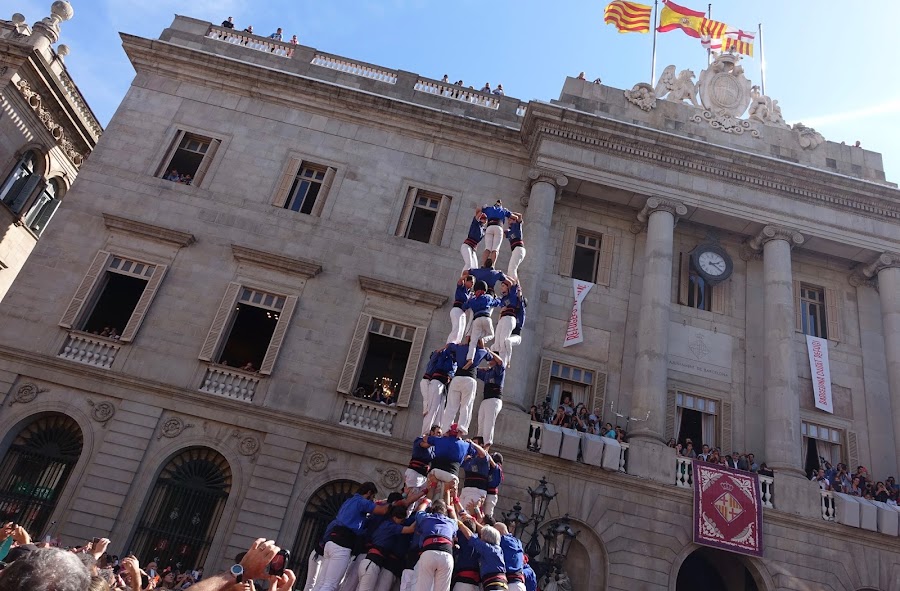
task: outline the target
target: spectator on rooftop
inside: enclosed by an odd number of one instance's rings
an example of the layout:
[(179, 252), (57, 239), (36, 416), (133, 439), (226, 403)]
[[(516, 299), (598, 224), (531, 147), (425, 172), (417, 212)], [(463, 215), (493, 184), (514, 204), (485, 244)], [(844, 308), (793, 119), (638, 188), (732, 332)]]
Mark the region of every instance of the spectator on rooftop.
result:
[(442, 83), (449, 84), (449, 79), (447, 74), (445, 74), (441, 80)]
[(481, 90), (481, 92), (485, 92), (489, 93), (491, 92), (491, 88), (489, 83), (485, 83), (484, 87)]
[(246, 28), (242, 31), (250, 34), (255, 34), (253, 30), (253, 27), (254, 26), (250, 25)]
[(585, 72), (581, 71), (577, 77), (578, 80), (586, 80), (585, 73)]
[(222, 22), (221, 26), (224, 28), (230, 29), (234, 29), (234, 24), (233, 17), (229, 16), (226, 20)]
[(498, 84), (497, 88), (493, 90), (492, 94), (496, 95), (503, 96), (505, 95), (502, 85), (502, 84)]
[(291, 44), (296, 45), (299, 43), (298, 40), (297, 35), (293, 35), (290, 41)]
[(278, 27), (275, 33), (269, 35), (269, 38), (274, 40), (281, 41), (283, 40), (282, 28)]

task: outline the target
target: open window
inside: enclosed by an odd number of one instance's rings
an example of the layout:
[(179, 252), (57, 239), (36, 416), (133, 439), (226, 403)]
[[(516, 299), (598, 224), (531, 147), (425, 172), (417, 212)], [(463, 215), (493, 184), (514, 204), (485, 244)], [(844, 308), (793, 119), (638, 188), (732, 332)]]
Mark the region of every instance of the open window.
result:
[(320, 216), (336, 175), (335, 168), (293, 157), (289, 161), (277, 188), (273, 204), (282, 208), (304, 214), (315, 216)]
[(298, 300), (297, 296), (287, 296), (244, 286), (237, 283), (231, 283), (226, 291), (199, 357), (203, 360), (243, 370), (267, 375), (271, 373)]
[(51, 179), (46, 185), (26, 215), (24, 221), (28, 228), (38, 236), (43, 233), (60, 204), (61, 190), (59, 179)]
[(541, 361), (534, 403), (539, 409), (544, 406), (552, 411), (565, 402), (574, 408), (580, 403), (585, 405), (591, 413), (598, 409), (601, 415), (604, 403), (607, 375), (602, 372), (562, 362), (545, 356)]
[(560, 275), (605, 286), (609, 286), (611, 282), (615, 237), (608, 234), (602, 234), (582, 229), (575, 226), (568, 226), (563, 236), (558, 271)]
[(406, 199), (397, 228), (396, 235), (415, 241), (439, 245), (442, 240), (450, 205), (451, 197), (413, 187), (409, 187)]
[(37, 170), (37, 154), (33, 151), (27, 151), (18, 161), (0, 188), (0, 200), (15, 213), (19, 213), (24, 207), (40, 181), (41, 177)]
[(807, 335), (838, 341), (842, 340), (842, 328), (840, 314), (839, 292), (834, 289), (815, 285), (800, 281), (794, 281), (794, 298), (795, 302), (796, 330)]
[(167, 265), (144, 262), (100, 251), (96, 257), (72, 299), (60, 323), (64, 327), (127, 342), (133, 340), (166, 272)]
[(179, 130), (158, 172), (158, 176), (170, 181), (188, 185), (199, 185), (203, 180), (214, 158), (221, 141), (216, 139)]
[[(834, 465), (840, 462), (848, 463), (848, 459), (844, 452), (844, 443), (845, 435), (843, 430), (810, 422), (803, 420), (801, 424), (801, 433), (803, 442), (804, 466), (806, 474), (811, 477), (814, 472), (826, 462)], [(850, 461), (850, 469), (855, 471), (856, 465)]]

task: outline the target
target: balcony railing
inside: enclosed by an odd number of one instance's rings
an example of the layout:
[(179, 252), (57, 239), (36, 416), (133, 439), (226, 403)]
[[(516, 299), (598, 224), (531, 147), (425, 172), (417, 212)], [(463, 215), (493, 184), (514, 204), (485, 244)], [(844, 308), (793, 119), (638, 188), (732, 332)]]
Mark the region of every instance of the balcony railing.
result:
[(346, 398), (344, 402), (339, 422), (343, 425), (382, 435), (392, 436), (393, 427), (397, 414), (396, 408), (355, 398)]
[(258, 375), (218, 365), (211, 365), (207, 368), (199, 390), (208, 393), (248, 402), (252, 401), (260, 380)]
[[(684, 488), (693, 488), (692, 459), (681, 456), (676, 456), (676, 466), (675, 483), (677, 487)], [(767, 508), (774, 508), (774, 478), (769, 476), (758, 475), (762, 505)]]
[(547, 455), (597, 466), (612, 471), (627, 472), (626, 468), (628, 444), (604, 437), (579, 432), (574, 430), (532, 421), (529, 432), (528, 449)]
[(118, 342), (104, 338), (77, 332), (70, 332), (63, 347), (58, 356), (62, 358), (85, 364), (107, 369), (111, 367), (121, 346)]
[(320, 54), (316, 54), (310, 64), (354, 75), (390, 84), (396, 84), (397, 80), (397, 75), (389, 71), (376, 68), (369, 66), (356, 63), (331, 56)]
[(823, 519), (827, 521), (835, 521), (835, 508), (834, 495), (832, 491), (820, 490), (821, 498), (821, 510)]
[(293, 55), (294, 47), (290, 44), (243, 32), (239, 32), (232, 29), (227, 29), (212, 25), (207, 35), (208, 38), (217, 40), (235, 45), (243, 46), (252, 49), (270, 54), (289, 58)]
[(459, 86), (448, 84), (438, 83), (426, 80), (419, 79), (415, 85), (415, 90), (421, 92), (452, 99), (492, 109), (499, 109), (500, 104), (500, 100), (494, 96)]
[(823, 520), (832, 521), (839, 524), (896, 537), (900, 531), (900, 507), (883, 502), (857, 497), (842, 493), (822, 490), (820, 494)]

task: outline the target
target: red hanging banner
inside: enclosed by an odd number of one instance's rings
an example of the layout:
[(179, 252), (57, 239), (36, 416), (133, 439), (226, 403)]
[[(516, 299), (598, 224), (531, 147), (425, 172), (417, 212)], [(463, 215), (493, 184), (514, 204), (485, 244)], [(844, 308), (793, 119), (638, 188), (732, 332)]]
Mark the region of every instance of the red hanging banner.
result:
[(761, 557), (763, 553), (761, 493), (757, 474), (728, 468), (696, 460), (692, 462), (694, 490), (694, 542), (700, 544), (747, 555)]

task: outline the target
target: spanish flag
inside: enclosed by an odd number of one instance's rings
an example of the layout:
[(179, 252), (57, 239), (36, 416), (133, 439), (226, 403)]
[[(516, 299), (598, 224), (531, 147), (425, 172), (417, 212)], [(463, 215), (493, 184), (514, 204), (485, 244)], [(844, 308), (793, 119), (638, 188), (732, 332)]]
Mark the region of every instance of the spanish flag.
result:
[(663, 0), (664, 5), (660, 13), (658, 32), (667, 32), (678, 29), (695, 38), (706, 36), (712, 39), (721, 38), (728, 25), (724, 23), (705, 18), (705, 13), (692, 10), (680, 6), (669, 0)]
[(615, 25), (619, 33), (635, 32), (644, 33), (648, 33), (650, 29), (650, 24), (652, 8), (651, 6), (620, 0), (614, 0), (605, 8), (605, 23)]

